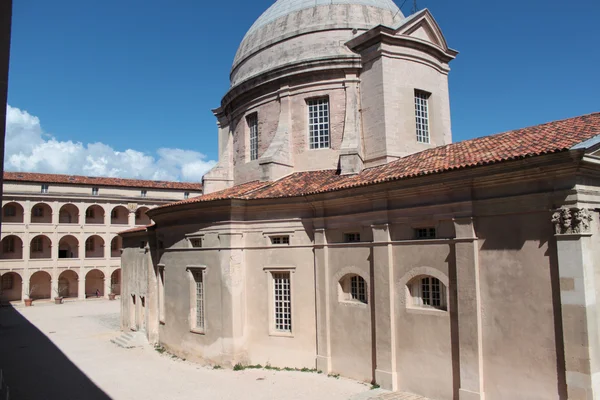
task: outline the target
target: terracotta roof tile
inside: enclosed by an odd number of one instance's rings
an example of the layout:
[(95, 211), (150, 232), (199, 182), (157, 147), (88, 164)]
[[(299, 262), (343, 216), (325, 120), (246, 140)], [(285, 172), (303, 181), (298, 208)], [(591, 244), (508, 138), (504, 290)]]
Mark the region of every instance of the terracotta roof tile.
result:
[(41, 183), (70, 184), (75, 184), (95, 186), (112, 186), (142, 188), (167, 189), (174, 189), (202, 191), (202, 183), (177, 182), (167, 181), (158, 181), (131, 179), (100, 177), (91, 177), (71, 175), (50, 174), (19, 172), (4, 172), (4, 181), (36, 182)]
[(580, 143), (600, 135), (600, 112), (549, 123), (437, 147), (404, 157), (393, 162), (380, 166), (366, 169), (357, 175), (341, 176), (334, 170), (311, 171), (295, 173), (273, 182), (250, 182), (217, 192), (178, 202), (165, 205), (158, 208), (169, 207), (184, 204), (227, 199), (262, 199), (300, 196), (320, 193), (425, 175), (518, 159), (540, 155), (565, 151)]
[(148, 230), (150, 228), (154, 226), (154, 223), (144, 226), (140, 226), (132, 228), (119, 232), (118, 233), (119, 235), (124, 234), (131, 233), (144, 232)]

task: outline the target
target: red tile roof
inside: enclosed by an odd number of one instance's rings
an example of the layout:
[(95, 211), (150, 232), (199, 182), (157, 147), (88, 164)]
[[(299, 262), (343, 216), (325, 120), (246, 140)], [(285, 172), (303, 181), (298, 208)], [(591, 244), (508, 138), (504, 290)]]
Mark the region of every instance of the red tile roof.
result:
[(333, 170), (326, 170), (294, 173), (275, 182), (250, 182), (217, 192), (162, 206), (157, 208), (170, 207), (185, 204), (227, 199), (264, 199), (301, 196), (326, 192), (425, 175), (435, 174), (447, 171), (492, 164), (506, 161), (565, 151), (580, 143), (600, 135), (600, 112), (549, 123), (437, 147), (413, 154), (381, 166), (369, 168), (356, 175), (342, 176)]
[(119, 235), (124, 234), (131, 233), (144, 232), (148, 230), (150, 228), (154, 226), (154, 223), (144, 226), (140, 226), (132, 228), (119, 232), (118, 233)]
[(64, 184), (76, 184), (94, 186), (111, 186), (141, 188), (166, 189), (174, 189), (202, 191), (202, 183), (175, 182), (169, 181), (158, 181), (131, 179), (100, 177), (52, 174), (17, 172), (4, 172), (4, 181), (11, 181)]

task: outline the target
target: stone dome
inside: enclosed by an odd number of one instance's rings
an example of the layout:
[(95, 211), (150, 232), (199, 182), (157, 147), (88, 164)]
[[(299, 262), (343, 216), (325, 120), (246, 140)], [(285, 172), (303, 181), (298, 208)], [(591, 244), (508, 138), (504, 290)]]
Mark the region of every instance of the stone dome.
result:
[[(353, 57), (354, 55), (345, 47), (344, 43), (364, 31), (381, 24), (391, 26), (405, 18), (393, 0), (278, 0), (258, 18), (248, 31), (241, 43), (235, 57), (231, 74), (231, 83), (232, 87), (248, 79), (267, 71), (289, 65), (317, 59), (329, 59), (337, 57)], [(298, 40), (301, 35), (306, 37)]]

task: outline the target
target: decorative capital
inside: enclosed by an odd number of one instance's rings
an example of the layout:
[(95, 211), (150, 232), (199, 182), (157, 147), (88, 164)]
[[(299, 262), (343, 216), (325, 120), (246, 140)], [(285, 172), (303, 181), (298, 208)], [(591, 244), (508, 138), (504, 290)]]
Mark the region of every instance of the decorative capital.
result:
[(561, 208), (555, 211), (552, 216), (552, 222), (555, 226), (555, 232), (557, 235), (570, 234), (577, 234), (590, 233), (590, 230), (592, 218), (591, 212), (587, 209), (561, 207)]

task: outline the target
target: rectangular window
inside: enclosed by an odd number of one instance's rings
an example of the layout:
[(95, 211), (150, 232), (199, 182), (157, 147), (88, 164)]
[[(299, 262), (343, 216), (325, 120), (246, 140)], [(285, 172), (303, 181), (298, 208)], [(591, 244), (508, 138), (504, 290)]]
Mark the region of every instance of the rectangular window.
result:
[(43, 207), (34, 207), (33, 210), (33, 216), (36, 217), (43, 217), (44, 215), (44, 211)]
[(32, 246), (32, 252), (36, 252), (38, 253), (43, 252), (43, 241), (41, 237), (37, 237), (32, 240), (31, 248)]
[(435, 239), (436, 237), (436, 229), (431, 227), (432, 228), (419, 228), (415, 229), (415, 235), (417, 239)]
[(320, 99), (308, 100), (309, 134), (309, 148), (314, 149), (329, 148), (330, 146), (329, 111), (329, 102), (328, 98), (324, 98)]
[(202, 238), (192, 238), (194, 239), (190, 239), (191, 246), (195, 248), (201, 248), (202, 246)]
[(283, 235), (281, 236), (271, 236), (271, 243), (274, 245), (289, 245), (290, 242), (289, 235)]
[(195, 285), (195, 321), (195, 328), (203, 331), (205, 327), (204, 310), (204, 299), (203, 276), (203, 271), (194, 271), (193, 274)]
[(292, 327), (291, 296), (290, 272), (272, 272), (273, 286), (273, 319), (275, 331), (282, 332), (291, 332)]
[(344, 241), (347, 242), (360, 242), (360, 233), (355, 232), (353, 233), (345, 233), (344, 236)]
[(4, 274), (1, 281), (2, 285), (1, 285), (3, 290), (9, 290), (13, 289), (14, 282), (12, 274)]
[(190, 193), (188, 192), (184, 192), (184, 199), (188, 199), (190, 195)]
[(8, 205), (4, 207), (4, 216), (7, 217), (12, 217), (16, 216), (16, 207), (11, 205)]
[(99, 194), (99, 188), (97, 187), (93, 187), (92, 190), (92, 195), (94, 196), (98, 196)]
[(41, 187), (41, 193), (45, 194), (48, 193), (49, 187), (49, 185), (47, 184), (42, 184)]
[(258, 159), (258, 121), (257, 114), (255, 113), (247, 116), (247, 123), (249, 128), (249, 132), (250, 160), (254, 160)]
[(426, 92), (418, 90), (415, 90), (415, 106), (416, 128), (417, 141), (421, 143), (430, 143), (429, 128), (429, 124), (428, 101), (430, 94)]
[(147, 197), (147, 190), (141, 190), (140, 196), (144, 198)]
[(15, 242), (14, 237), (6, 237), (3, 241), (3, 252), (6, 253), (14, 253), (15, 251)]
[(165, 324), (165, 266), (159, 265), (158, 287), (159, 305), (159, 321)]

